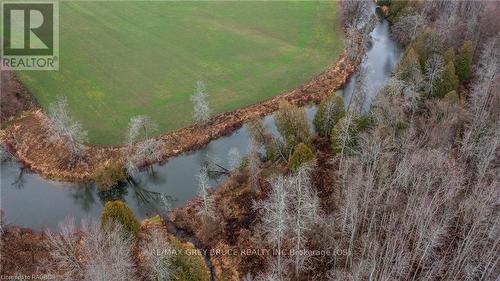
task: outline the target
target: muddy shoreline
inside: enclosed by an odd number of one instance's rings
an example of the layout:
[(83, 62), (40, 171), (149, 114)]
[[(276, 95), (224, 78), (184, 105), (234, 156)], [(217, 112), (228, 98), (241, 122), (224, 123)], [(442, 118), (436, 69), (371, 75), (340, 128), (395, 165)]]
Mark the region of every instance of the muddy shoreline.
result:
[[(22, 113), (20, 117), (12, 121), (0, 133), (0, 139), (10, 153), (14, 155), (22, 166), (48, 179), (84, 183), (92, 182), (95, 171), (110, 162), (121, 161), (121, 152), (122, 146), (89, 146), (83, 159), (76, 164), (70, 165), (68, 154), (62, 145), (51, 143), (47, 141), (45, 125), (48, 121), (47, 117), (39, 105)], [(349, 61), (344, 54), (339, 57), (338, 61), (323, 72), (297, 88), (293, 90), (250, 106), (214, 116), (205, 124), (201, 125), (197, 124), (182, 128), (155, 138), (163, 143), (161, 161), (166, 161), (170, 158), (186, 152), (196, 150), (204, 146), (213, 140), (233, 132), (238, 129), (249, 119), (270, 114), (276, 110), (280, 101), (286, 100), (295, 105), (302, 106), (309, 103), (321, 101), (325, 96), (342, 88), (356, 69), (358, 63)], [(145, 163), (149, 165), (155, 163)]]

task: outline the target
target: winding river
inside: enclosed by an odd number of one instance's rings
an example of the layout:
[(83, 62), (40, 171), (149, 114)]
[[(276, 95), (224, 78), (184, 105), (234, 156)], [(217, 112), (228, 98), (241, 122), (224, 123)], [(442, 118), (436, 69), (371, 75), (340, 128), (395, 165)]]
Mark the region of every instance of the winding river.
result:
[[(197, 175), (203, 166), (208, 162), (216, 163), (222, 166), (227, 166), (228, 150), (235, 147), (243, 157), (247, 153), (249, 142), (247, 130), (243, 127), (229, 135), (210, 142), (207, 146), (197, 151), (187, 153), (168, 160), (165, 164), (153, 166), (153, 173), (143, 172), (136, 177), (134, 183), (128, 183), (109, 192), (101, 192), (94, 186), (84, 186), (68, 183), (46, 180), (37, 175), (23, 169), (14, 161), (1, 162), (0, 179), (1, 188), (0, 197), (0, 207), (4, 212), (6, 222), (11, 224), (35, 229), (50, 228), (55, 228), (59, 222), (68, 217), (73, 217), (78, 220), (85, 217), (98, 218), (106, 201), (120, 199), (126, 202), (138, 217), (144, 218), (163, 211), (165, 207), (164, 201), (168, 201), (174, 207), (179, 206), (196, 196), (197, 188)], [(373, 42), (365, 58), (360, 66), (366, 70), (366, 81), (370, 87), (366, 104), (369, 105), (372, 99), (388, 78), (392, 70), (401, 57), (402, 50), (390, 37), (388, 21), (380, 20), (371, 34)], [(340, 93), (348, 100), (358, 77), (356, 73)], [(273, 134), (277, 134), (272, 114), (264, 118), (266, 124)], [(226, 179), (224, 173), (210, 178), (210, 184), (215, 187)], [(308, 119), (312, 121), (316, 111), (315, 107), (306, 108)]]

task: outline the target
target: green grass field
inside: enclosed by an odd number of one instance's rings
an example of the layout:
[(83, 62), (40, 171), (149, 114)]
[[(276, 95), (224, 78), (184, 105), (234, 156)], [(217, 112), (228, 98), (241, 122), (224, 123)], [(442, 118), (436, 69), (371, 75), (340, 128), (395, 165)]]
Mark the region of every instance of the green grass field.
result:
[(233, 110), (274, 96), (299, 85), (323, 70), (337, 58), (343, 48), (341, 29), (336, 18), (337, 3), (332, 1), (281, 2), (100, 2), (60, 2), (60, 70), (56, 72), (42, 71), (20, 72), (21, 79), (34, 94), (42, 106), (46, 107), (60, 95), (67, 96), (72, 116), (88, 130), (91, 144), (114, 144), (123, 142), (130, 117), (142, 114), (148, 115), (158, 123), (162, 134), (192, 123), (192, 105), (189, 99), (197, 80), (206, 82), (212, 114)]

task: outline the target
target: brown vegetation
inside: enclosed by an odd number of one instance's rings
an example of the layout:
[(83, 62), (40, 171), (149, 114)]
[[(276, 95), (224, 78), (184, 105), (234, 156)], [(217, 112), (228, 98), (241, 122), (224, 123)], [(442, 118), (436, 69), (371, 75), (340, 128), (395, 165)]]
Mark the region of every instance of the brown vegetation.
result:
[[(209, 281), (209, 271), (201, 255), (188, 255), (197, 249), (190, 243), (180, 241), (169, 233), (161, 220), (152, 219), (143, 221), (137, 237), (133, 242), (109, 232), (115, 231), (109, 228), (105, 235), (110, 238), (105, 238), (94, 232), (99, 232), (100, 226), (94, 223), (84, 222), (82, 228), (75, 228), (72, 222), (68, 221), (61, 223), (62, 233), (38, 232), (28, 229), (10, 226), (5, 227), (1, 235), (0, 276), (21, 278), (27, 276), (38, 275), (40, 279), (55, 280), (81, 280), (82, 274), (86, 276), (87, 280), (98, 280), (91, 277), (96, 274), (104, 274), (101, 280), (161, 280), (154, 276), (155, 269), (150, 268), (149, 258), (154, 257), (154, 251), (159, 251), (163, 255), (168, 255), (160, 251), (176, 249), (179, 254), (170, 257), (172, 266), (168, 280), (176, 280), (180, 281), (193, 279), (203, 281)], [(126, 252), (118, 252), (106, 253), (107, 249), (102, 249), (102, 239), (116, 239), (112, 243), (116, 250), (126, 250), (130, 257), (122, 256)], [(125, 269), (129, 271), (123, 272), (119, 269)], [(88, 260), (92, 256), (96, 260)]]
[[(496, 280), (500, 274), (499, 252), (500, 245), (498, 197), (499, 193), (498, 168), (500, 149), (500, 97), (498, 89), (500, 55), (497, 48), (500, 38), (492, 36), (481, 46), (472, 81), (458, 88), (454, 80), (442, 95), (432, 95), (419, 78), (423, 66), (418, 60), (423, 57), (427, 60), (440, 50), (430, 48), (428, 44), (421, 44), (420, 50), (402, 62), (396, 74), (380, 92), (370, 111), (356, 122), (356, 144), (349, 148), (353, 153), (332, 152), (328, 138), (318, 138), (314, 141), (317, 163), (310, 175), (311, 184), (303, 184), (319, 195), (321, 220), (304, 229), (302, 244), (298, 243), (294, 196), (293, 192), (295, 175), (282, 164), (266, 162), (260, 166), (258, 189), (249, 188), (250, 171), (242, 170), (232, 175), (228, 181), (212, 193), (215, 217), (221, 222), (207, 232), (202, 231), (205, 222), (196, 215), (198, 200), (173, 212), (172, 220), (198, 236), (207, 248), (222, 250), (229, 249), (238, 250), (271, 246), (287, 250), (296, 248), (336, 250), (340, 255), (311, 257), (305, 263), (292, 257), (284, 257), (285, 262), (268, 255), (213, 256), (218, 272), (227, 273), (226, 280), (237, 280), (244, 277), (248, 280)], [(461, 9), (474, 12), (477, 4), (461, 2)], [(248, 202), (263, 202), (264, 208), (254, 209)], [(410, 47), (420, 37), (409, 39)], [(441, 27), (427, 23), (439, 32)], [(452, 77), (445, 77), (443, 82), (449, 83)], [(441, 7), (428, 6), (430, 11)], [(440, 42), (445, 45), (453, 42)]]
[(45, 243), (46, 239), (44, 236), (30, 229), (17, 227), (6, 227), (1, 234), (0, 247), (1, 252), (0, 257), (0, 275), (3, 276), (15, 275), (48, 274), (48, 269), (46, 266), (46, 262), (50, 261), (47, 256), (48, 249)]
[[(46, 133), (49, 120), (41, 109), (33, 109), (25, 116), (16, 120), (1, 132), (0, 138), (5, 145), (17, 158), (23, 165), (47, 178), (70, 181), (93, 181), (94, 173), (108, 161), (119, 161), (123, 147), (87, 147), (83, 156), (77, 163), (71, 163), (69, 154), (61, 143), (52, 143), (46, 140)], [(311, 102), (319, 102), (327, 95), (334, 92), (343, 86), (356, 67), (357, 63), (351, 62), (343, 54), (336, 63), (325, 71), (300, 87), (271, 99), (251, 106), (215, 116), (202, 126), (197, 124), (157, 137), (162, 144), (161, 159), (166, 160), (171, 157), (178, 155), (184, 152), (198, 149), (212, 140), (227, 134), (241, 127), (243, 123), (252, 118), (259, 117), (272, 113), (276, 110), (280, 101), (286, 100), (293, 104), (301, 106)], [(153, 163), (144, 163), (148, 165)]]
[[(228, 180), (211, 193), (214, 203), (214, 211), (217, 222), (209, 226), (196, 212), (200, 203), (199, 199), (193, 200), (185, 206), (174, 210), (171, 217), (172, 221), (175, 225), (192, 233), (202, 242), (204, 248), (211, 249), (212, 253), (222, 253), (210, 256), (217, 274), (217, 280), (239, 280), (249, 273), (254, 274), (262, 271), (273, 258), (273, 254), (263, 255), (254, 254), (246, 255), (241, 254), (233, 255), (224, 254), (231, 250), (240, 253), (248, 249), (261, 249), (268, 248), (263, 241), (260, 232), (255, 229), (260, 220), (259, 215), (255, 208), (255, 202), (266, 198), (270, 191), (269, 180), (278, 175), (288, 173), (287, 163), (273, 163), (269, 161), (261, 164), (259, 168), (261, 176), (258, 181), (256, 190), (252, 187), (250, 170), (241, 170), (234, 172)], [(333, 155), (326, 138), (316, 138), (313, 143), (316, 150), (317, 166), (312, 172), (312, 185), (320, 200), (320, 205), (333, 210), (338, 203), (340, 191), (335, 188), (333, 175), (331, 171), (335, 169), (330, 160)]]
[(37, 107), (37, 104), (30, 92), (25, 88), (17, 78), (14, 72), (10, 70), (2, 70), (0, 73), (0, 101), (1, 99), (0, 108), (0, 123), (4, 124), (22, 113), (22, 111), (31, 109)]

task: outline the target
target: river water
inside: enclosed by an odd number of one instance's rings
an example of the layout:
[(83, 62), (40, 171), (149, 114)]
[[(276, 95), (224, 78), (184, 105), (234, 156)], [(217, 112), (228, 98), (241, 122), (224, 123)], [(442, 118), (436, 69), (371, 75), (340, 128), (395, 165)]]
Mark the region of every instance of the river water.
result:
[[(164, 211), (164, 198), (174, 207), (179, 206), (196, 196), (197, 188), (197, 174), (207, 162), (215, 163), (227, 167), (228, 151), (232, 148), (237, 149), (242, 156), (247, 153), (249, 145), (249, 137), (244, 127), (229, 135), (210, 142), (207, 146), (194, 152), (189, 152), (171, 159), (163, 165), (155, 165), (152, 173), (144, 172), (135, 177), (135, 183), (128, 183), (110, 192), (99, 192), (95, 186), (84, 186), (68, 183), (46, 180), (35, 174), (23, 170), (13, 160), (1, 163), (0, 178), (0, 207), (4, 212), (6, 222), (15, 225), (37, 229), (46, 228), (55, 228), (59, 222), (68, 217), (72, 217), (78, 220), (85, 217), (98, 218), (106, 201), (120, 199), (124, 201), (138, 217), (143, 218)], [(371, 34), (373, 41), (368, 53), (359, 68), (367, 70), (366, 81), (370, 86), (366, 104), (368, 105), (388, 78), (392, 70), (401, 57), (402, 49), (390, 38), (389, 27), (386, 20), (380, 20)], [(358, 77), (356, 73), (340, 93), (347, 99), (351, 94)], [(278, 134), (274, 125), (273, 114), (264, 118), (265, 123), (273, 134)], [(216, 186), (225, 180), (226, 176), (220, 175), (209, 178), (211, 186)], [(309, 120), (313, 120), (316, 110), (313, 106), (306, 109)]]

